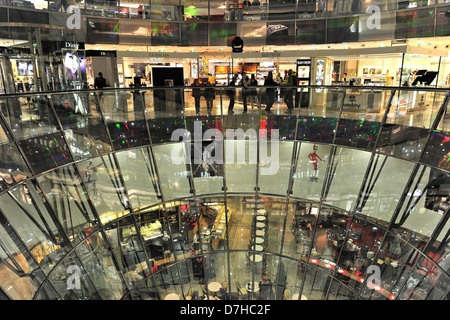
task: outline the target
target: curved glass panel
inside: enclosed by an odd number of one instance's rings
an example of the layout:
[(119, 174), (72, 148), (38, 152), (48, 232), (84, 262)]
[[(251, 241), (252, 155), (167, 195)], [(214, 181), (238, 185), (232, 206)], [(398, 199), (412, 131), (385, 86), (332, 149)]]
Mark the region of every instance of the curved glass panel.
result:
[[(362, 198), (358, 205), (359, 210), (365, 215), (384, 221), (390, 221), (392, 215), (397, 205), (396, 199), (400, 199), (403, 193), (411, 172), (414, 167), (413, 163), (407, 162), (402, 160), (376, 155), (371, 165), (368, 169), (368, 177), (363, 183), (363, 191)], [(391, 181), (396, 181), (395, 185)]]
[(179, 198), (191, 196), (190, 190), (192, 190), (192, 186), (190, 184), (190, 171), (188, 171), (186, 151), (184, 143), (172, 143), (174, 144), (162, 145), (158, 145), (153, 147), (157, 169), (160, 177), (163, 199), (166, 201)]
[(61, 123), (66, 138), (75, 160), (86, 159), (84, 158), (95, 157), (110, 152), (112, 149), (105, 126), (103, 122), (100, 107), (98, 103), (98, 97), (88, 93), (79, 93), (75, 94), (52, 95), (52, 101)]
[[(67, 166), (51, 172), (45, 175), (41, 175), (37, 179), (42, 191), (46, 196), (61, 225), (71, 242), (76, 243), (86, 237), (84, 231), (90, 229), (98, 229), (100, 226), (94, 209), (81, 183), (82, 181), (76, 172), (76, 169), (72, 166)], [(92, 179), (86, 184), (96, 184)]]
[(279, 195), (287, 193), (289, 181), (289, 177), (291, 170), (291, 164), (294, 142), (269, 140), (267, 143), (267, 147), (263, 145), (265, 143), (260, 144), (260, 162), (258, 184), (260, 193), (277, 194)]
[(256, 186), (257, 164), (257, 149), (256, 132), (253, 132), (251, 140), (231, 140), (229, 136), (224, 142), (225, 150), (225, 170), (227, 186), (227, 192), (231, 193), (250, 192), (254, 192)]
[(151, 151), (148, 147), (144, 147), (116, 153), (117, 160), (121, 169), (131, 204), (135, 211), (147, 206), (155, 204), (159, 201), (160, 197), (159, 183), (156, 170), (151, 153)]
[(70, 248), (69, 244), (66, 240), (64, 233), (55, 217), (49, 207), (38, 186), (30, 181), (25, 184), (20, 186), (1, 196), (1, 202), (0, 207), (7, 220), (16, 231), (22, 242), (25, 243), (31, 254), (44, 271), (48, 273), (55, 264), (67, 253)]
[(94, 205), (102, 224), (105, 224), (129, 213), (130, 206), (128, 198), (123, 185), (123, 177), (118, 170), (116, 159), (112, 153), (108, 155), (77, 163), (89, 196)]
[(328, 180), (324, 191), (325, 203), (344, 209), (348, 211), (353, 210), (357, 196), (360, 190), (361, 186), (371, 155), (371, 153), (345, 148), (337, 147), (333, 157), (332, 162), (330, 165), (330, 180)]

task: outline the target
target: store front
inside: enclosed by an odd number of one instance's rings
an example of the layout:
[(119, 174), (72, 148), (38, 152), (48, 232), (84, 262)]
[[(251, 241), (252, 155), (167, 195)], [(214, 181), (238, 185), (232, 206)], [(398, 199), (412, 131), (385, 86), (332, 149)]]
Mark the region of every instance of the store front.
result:
[[(241, 79), (242, 72), (246, 72), (249, 77), (256, 79), (258, 86), (263, 86), (269, 73), (272, 72), (274, 81), (280, 84), (287, 80), (287, 74), (290, 69), (297, 74), (298, 80), (297, 84), (308, 85), (313, 84), (313, 65), (310, 56), (306, 55), (298, 51), (284, 51), (280, 52), (264, 52), (232, 53), (231, 55), (232, 67), (229, 74), (229, 80), (233, 75), (237, 75), (238, 83)], [(265, 89), (257, 91), (256, 98), (250, 100), (252, 105), (258, 105), (265, 104)], [(276, 92), (276, 101), (280, 102), (282, 98), (282, 93), (279, 88)], [(299, 98), (300, 89), (298, 89), (296, 95), (296, 101), (297, 107), (300, 101)], [(305, 88), (302, 100), (307, 99), (308, 92)], [(238, 91), (238, 100), (242, 98)]]
[[(343, 106), (345, 111), (364, 113), (378, 113), (386, 106), (390, 93), (385, 90), (378, 90), (377, 87), (406, 87), (410, 86), (439, 87), (444, 86), (447, 77), (439, 74), (445, 72), (445, 65), (442, 58), (448, 56), (445, 51), (425, 49), (418, 47), (402, 46), (386, 47), (360, 49), (311, 51), (310, 54), (313, 58), (313, 64), (316, 64), (312, 74), (313, 84), (320, 85), (329, 85), (336, 86), (336, 89), (315, 89), (315, 94), (310, 97), (310, 105), (314, 108), (322, 108), (325, 104), (327, 108), (339, 110)], [(417, 108), (427, 106), (434, 98), (434, 94), (429, 94), (425, 92), (405, 92), (398, 99), (403, 105), (404, 111), (411, 108)], [(360, 86), (367, 87), (367, 89), (352, 89), (342, 90), (341, 86)]]
[(37, 90), (38, 82), (38, 74), (36, 68), (35, 58), (29, 48), (0, 48), (0, 93), (32, 92)]
[(42, 49), (44, 58), (45, 78), (48, 90), (52, 91), (69, 90), (74, 90), (87, 89), (88, 85), (86, 73), (86, 60), (84, 43), (80, 43), (69, 41), (42, 41)]
[[(191, 85), (195, 79), (199, 77), (199, 54), (191, 52), (185, 53), (175, 52), (145, 52), (117, 51), (117, 70), (119, 87), (126, 88), (153, 87), (179, 87)], [(181, 109), (183, 104), (190, 101), (191, 92), (188, 90), (180, 90), (174, 89), (172, 93), (167, 90), (156, 89), (150, 90), (142, 91), (144, 104), (146, 107), (151, 106), (156, 111), (162, 111), (175, 112)]]
[(152, 78), (153, 70), (155, 68), (181, 68), (183, 76), (182, 76), (184, 84), (191, 84), (195, 78), (197, 78), (199, 74), (199, 54), (191, 52), (187, 53), (171, 52), (145, 52), (117, 51), (119, 87), (129, 87), (134, 82), (134, 78), (137, 77), (141, 78), (141, 84), (147, 87), (151, 87), (155, 86), (155, 79)]

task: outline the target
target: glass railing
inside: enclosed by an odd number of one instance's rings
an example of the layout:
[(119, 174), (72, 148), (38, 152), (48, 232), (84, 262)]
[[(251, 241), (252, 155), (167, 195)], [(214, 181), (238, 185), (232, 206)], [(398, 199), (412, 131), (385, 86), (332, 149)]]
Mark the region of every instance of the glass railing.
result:
[(447, 89), (405, 87), (345, 86), (302, 86), (298, 87), (278, 86), (269, 87), (257, 86), (251, 88), (214, 86), (202, 87), (150, 87), (24, 94), (0, 95), (1, 109), (4, 121), (3, 143), (10, 144), (13, 140), (29, 158), (29, 162), (36, 172), (43, 172), (70, 162), (95, 157), (112, 152), (171, 141), (173, 132), (177, 129), (186, 129), (193, 133), (196, 121), (202, 121), (203, 132), (215, 128), (226, 134), (226, 129), (279, 129), (280, 140), (295, 140), (334, 144), (371, 151), (375, 148), (378, 153), (413, 161), (420, 161), (447, 170), (447, 161), (441, 161), (449, 152), (446, 140), (449, 124), (447, 120), (448, 94)]
[[(444, 89), (404, 87), (311, 86), (297, 87), (206, 87), (133, 88), (2, 95), (0, 119), (0, 214), (5, 222), (0, 230), (16, 247), (9, 249), (22, 255), (28, 266), (10, 273), (12, 288), (0, 281), (0, 286), (14, 299), (78, 299), (163, 298), (173, 293), (185, 299), (193, 276), (203, 278), (205, 283), (228, 281), (230, 297), (249, 298), (234, 287), (237, 280), (243, 287), (267, 275), (277, 283), (287, 274), (286, 292), (312, 299), (338, 299), (357, 296), (367, 299), (439, 299), (445, 295), (445, 286), (449, 281), (446, 258), (448, 254), (448, 194), (442, 186), (448, 185), (448, 91)], [(195, 162), (198, 153), (202, 157), (210, 144), (221, 134), (225, 137), (224, 143), (208, 151), (213, 158), (231, 153), (235, 162)], [(66, 280), (68, 266), (79, 266), (84, 279), (76, 291), (67, 290)], [(383, 266), (382, 283), (373, 288), (366, 258)], [(226, 279), (224, 266), (238, 267), (236, 278)], [(208, 254), (199, 263), (197, 259), (207, 252), (220, 252), (215, 261)], [(20, 272), (36, 274), (25, 285)], [(214, 286), (206, 290), (206, 296), (216, 298)], [(260, 144), (266, 136), (279, 144)], [(177, 285), (176, 293), (167, 291), (167, 285)], [(114, 252), (100, 259), (97, 252)], [(267, 170), (277, 163), (276, 171)], [(277, 256), (286, 263), (282, 268)], [(17, 268), (12, 259), (9, 267)], [(180, 216), (177, 207), (184, 208)], [(31, 293), (23, 288), (34, 288)]]

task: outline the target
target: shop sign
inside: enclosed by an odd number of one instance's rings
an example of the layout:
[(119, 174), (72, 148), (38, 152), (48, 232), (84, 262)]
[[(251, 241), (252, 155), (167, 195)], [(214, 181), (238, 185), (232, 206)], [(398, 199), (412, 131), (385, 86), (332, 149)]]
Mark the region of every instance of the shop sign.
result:
[(168, 53), (149, 53), (149, 57), (160, 58), (169, 58), (170, 56), (170, 54)]
[(115, 57), (117, 56), (116, 51), (107, 51), (91, 50), (87, 50), (86, 52), (86, 56), (92, 56), (109, 57)]
[(281, 57), (281, 52), (269, 52), (267, 53), (262, 53), (262, 57), (268, 57), (270, 58)]
[(64, 48), (69, 49), (73, 49), (77, 50), (79, 46), (79, 44), (77, 43), (67, 42), (66, 40)]
[(299, 59), (298, 61), (297, 59), (297, 65), (311, 65), (311, 60), (303, 60)]

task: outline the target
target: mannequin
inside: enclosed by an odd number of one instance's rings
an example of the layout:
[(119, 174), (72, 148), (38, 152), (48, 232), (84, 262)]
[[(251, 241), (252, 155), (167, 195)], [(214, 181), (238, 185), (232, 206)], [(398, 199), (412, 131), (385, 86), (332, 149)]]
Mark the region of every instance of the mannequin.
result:
[(308, 155), (308, 159), (309, 158), (311, 163), (313, 164), (314, 172), (313, 176), (311, 178), (312, 181), (317, 181), (318, 177), (318, 159), (323, 162), (326, 162), (320, 158), (320, 157), (316, 152), (318, 149), (317, 145), (314, 145), (313, 150), (313, 152)]

